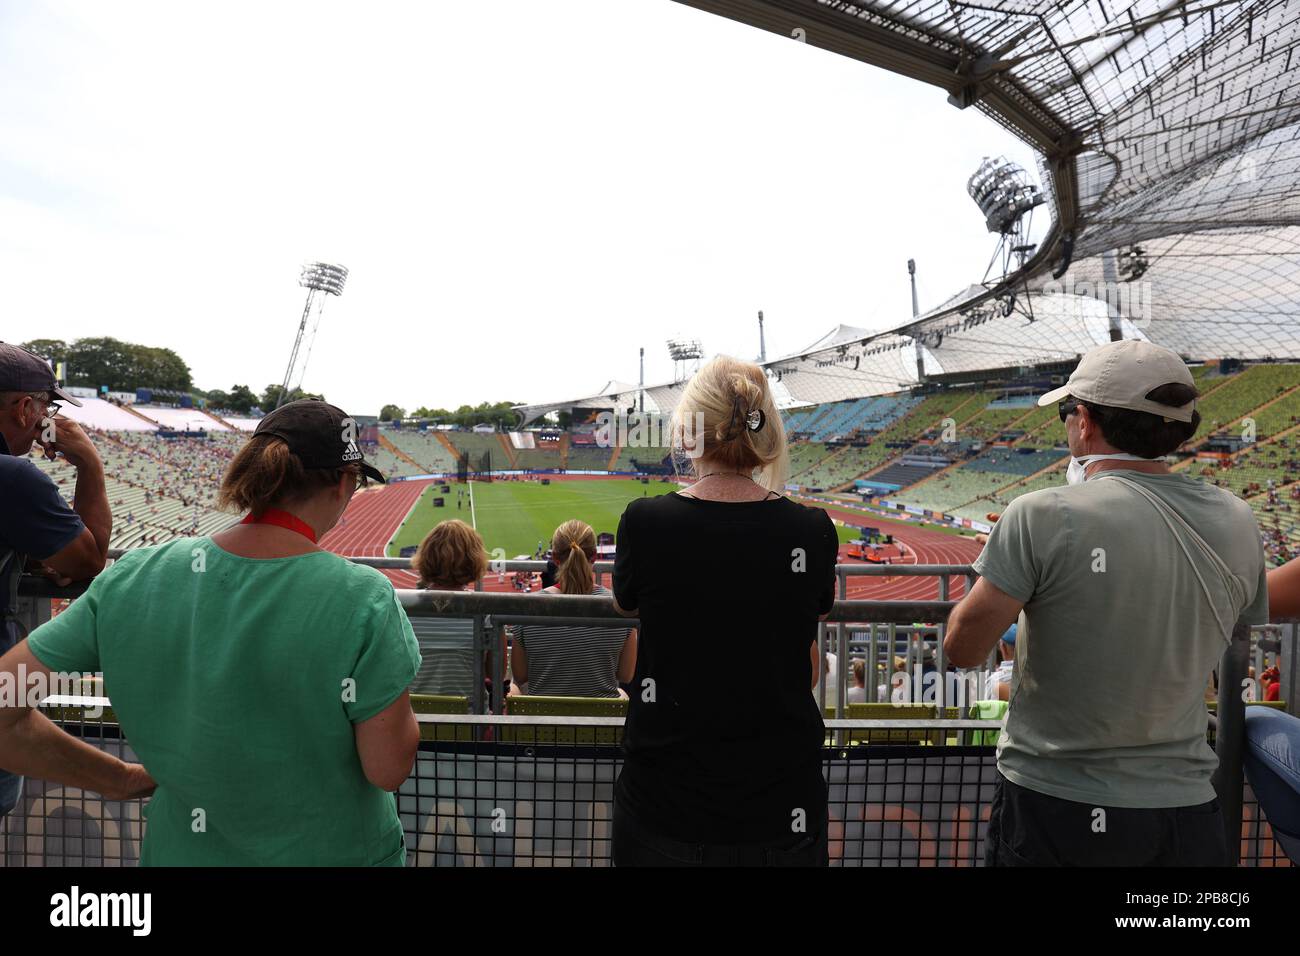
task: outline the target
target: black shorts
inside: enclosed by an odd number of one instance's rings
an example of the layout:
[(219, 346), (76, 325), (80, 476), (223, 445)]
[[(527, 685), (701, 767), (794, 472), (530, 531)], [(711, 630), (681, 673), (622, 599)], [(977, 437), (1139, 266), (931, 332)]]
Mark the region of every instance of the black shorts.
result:
[(998, 773), (985, 840), (985, 866), (1095, 866), (1160, 867), (1227, 866), (1224, 821), (1218, 799), (1196, 806), (1148, 809), (1103, 807), (1054, 797), (1016, 785)]

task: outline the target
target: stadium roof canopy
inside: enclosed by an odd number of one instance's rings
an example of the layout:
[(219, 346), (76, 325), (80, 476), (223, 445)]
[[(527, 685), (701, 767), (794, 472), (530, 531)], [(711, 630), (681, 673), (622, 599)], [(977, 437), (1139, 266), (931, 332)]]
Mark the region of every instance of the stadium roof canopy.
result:
[(548, 403), (513, 406), (514, 410), (522, 416), (520, 424), (525, 425), (550, 413), (575, 409), (602, 409), (627, 408), (636, 403), (639, 389), (637, 385), (610, 379), (596, 394), (584, 398)]
[(1281, 0), (1072, 0), (1068, 2), (923, 0), (848, 3), (840, 0), (678, 0), (685, 3), (928, 83), (944, 91), (955, 106), (980, 110), (1036, 149), (1053, 223), (1020, 271), (965, 290), (938, 308), (883, 332), (831, 337), (800, 354), (767, 364), (795, 400), (816, 402), (895, 391), (932, 376), (1066, 361), (1112, 337), (1145, 337), (1195, 360), (1230, 356), (1249, 359), (1300, 358), (1300, 52), (1300, 5)]

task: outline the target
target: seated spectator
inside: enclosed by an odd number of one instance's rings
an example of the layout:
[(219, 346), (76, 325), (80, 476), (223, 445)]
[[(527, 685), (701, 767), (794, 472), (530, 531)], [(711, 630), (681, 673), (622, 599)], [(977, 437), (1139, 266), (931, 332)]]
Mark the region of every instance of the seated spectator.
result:
[(243, 521), (211, 537), (177, 539), (157, 548), (132, 549), (95, 580), (84, 595), (0, 659), (0, 675), (102, 672), (121, 728), (143, 765), (128, 765), (63, 731), (34, 709), (0, 708), (0, 766), (120, 799), (153, 793), (141, 850), (142, 865), (404, 865), (404, 834), (392, 793), (409, 777), (420, 736), (406, 691), (421, 665), (416, 641), (392, 586), (382, 574), (318, 548), (316, 540), (335, 525), (360, 484), (383, 477), (344, 440), (346, 413), (324, 402), (305, 400), (287, 404), (265, 418), (231, 464), (220, 487), (222, 504), (248, 513)]
[(817, 644), (813, 643), (810, 653), (810, 659), (814, 677), (812, 692), (815, 700), (821, 701), (821, 683), (825, 683), (826, 705), (835, 706), (838, 681), (838, 664), (836, 655), (829, 650), (823, 654), (819, 668), (818, 663)]
[(894, 689), (898, 687), (901, 691), (901, 684), (906, 682), (906, 659), (901, 656), (894, 656), (892, 664), (893, 668), (889, 683), (878, 685), (877, 702), (891, 702)]
[[(474, 657), (474, 620), (470, 618), (416, 615), (411, 618), (411, 625), (419, 646), (422, 659), (421, 668), (411, 687), (411, 693), (472, 697), (478, 687)], [(478, 532), (461, 520), (451, 519), (440, 522), (425, 537), (411, 561), (412, 567), (419, 577), (419, 586), (424, 589), (454, 591), (471, 589), (488, 569), (488, 556)], [(482, 672), (490, 678), (487, 659)], [(500, 652), (504, 663), (504, 638)]]
[[(565, 625), (524, 625), (515, 628), (511, 656), (511, 673), (516, 684), (525, 685), (527, 694), (542, 696), (568, 696), (602, 698), (627, 697), (618, 684), (631, 682), (635, 667), (637, 648), (635, 631), (623, 626)], [(556, 584), (542, 589), (541, 594), (610, 595), (610, 590), (594, 583), (595, 533), (589, 525), (575, 518), (556, 528), (551, 551), (557, 565)]]
[(852, 671), (855, 685), (847, 689), (846, 702), (850, 704), (866, 702), (866, 691), (865, 687), (866, 671), (866, 662), (861, 659), (854, 659), (852, 663)]
[(1000, 661), (999, 667), (989, 673), (985, 683), (984, 699), (1009, 701), (1014, 667), (1017, 624), (1012, 624), (1000, 639), (998, 646)]

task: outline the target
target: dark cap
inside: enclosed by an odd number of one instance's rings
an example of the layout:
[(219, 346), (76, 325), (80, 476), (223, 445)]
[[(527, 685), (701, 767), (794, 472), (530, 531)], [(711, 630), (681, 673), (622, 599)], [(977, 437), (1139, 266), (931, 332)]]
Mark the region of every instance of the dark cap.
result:
[(34, 353), (19, 346), (0, 342), (0, 392), (50, 392), (61, 400), (81, 408), (83, 403), (60, 387), (52, 369), (48, 362)]
[(358, 424), (338, 407), (321, 401), (304, 399), (289, 403), (261, 418), (253, 435), (270, 435), (281, 438), (306, 469), (337, 469), (356, 463), (368, 478), (386, 484), (384, 476), (366, 461), (357, 443)]

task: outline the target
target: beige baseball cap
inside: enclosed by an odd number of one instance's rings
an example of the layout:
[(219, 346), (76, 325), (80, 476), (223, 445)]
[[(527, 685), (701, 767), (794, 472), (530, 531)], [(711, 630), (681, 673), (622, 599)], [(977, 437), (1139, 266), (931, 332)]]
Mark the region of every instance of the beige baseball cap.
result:
[(1142, 340), (1122, 340), (1098, 346), (1084, 355), (1066, 384), (1041, 396), (1036, 403), (1040, 406), (1052, 405), (1069, 396), (1094, 404), (1156, 414), (1167, 420), (1190, 422), (1196, 405), (1195, 399), (1182, 406), (1168, 406), (1147, 399), (1146, 394), (1163, 385), (1179, 382), (1195, 388), (1194, 380), (1184, 361), (1173, 351)]

